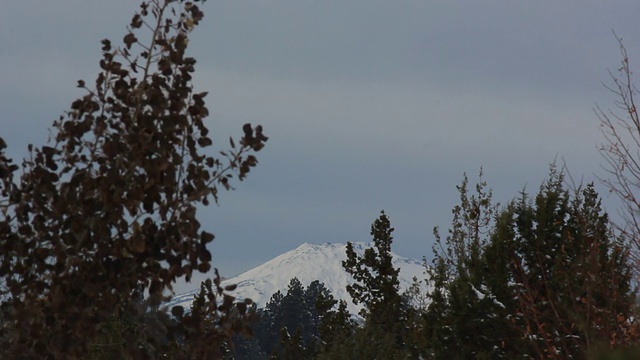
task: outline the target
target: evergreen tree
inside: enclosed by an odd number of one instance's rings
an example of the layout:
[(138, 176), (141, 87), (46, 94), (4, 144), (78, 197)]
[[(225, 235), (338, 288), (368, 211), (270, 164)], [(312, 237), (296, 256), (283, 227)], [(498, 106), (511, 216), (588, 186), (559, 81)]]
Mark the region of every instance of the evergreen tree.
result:
[(310, 359), (312, 358), (307, 347), (306, 347), (302, 338), (302, 332), (301, 328), (297, 328), (297, 329), (292, 337), (290, 334), (287, 327), (283, 327), (281, 331), (280, 340), (278, 345), (272, 354), (268, 359), (277, 360), (297, 360)]
[(279, 342), (280, 332), (283, 326), (280, 319), (284, 316), (282, 314), (285, 310), (281, 303), (284, 297), (281, 291), (278, 291), (272, 295), (265, 308), (258, 312), (260, 317), (260, 319), (258, 323), (254, 325), (254, 332), (262, 351), (263, 352), (268, 355), (272, 353), (276, 345)]
[[(307, 358), (313, 358), (322, 346), (322, 331), (327, 328), (330, 321), (336, 312), (334, 308), (337, 303), (328, 289), (321, 282), (316, 280), (304, 288), (299, 280), (295, 277), (290, 280), (287, 291), (284, 295), (279, 291), (274, 294), (264, 309), (260, 312), (261, 320), (254, 327), (256, 338), (262, 353), (269, 354), (276, 358), (288, 358), (293, 355), (287, 352), (295, 350), (296, 355), (302, 350)], [(340, 316), (350, 316), (344, 307)]]
[(371, 227), (371, 234), (373, 238), (373, 247), (365, 250), (361, 257), (354, 251), (352, 242), (347, 243), (346, 251), (347, 259), (342, 264), (344, 268), (353, 278), (356, 282), (346, 287), (355, 304), (363, 304), (364, 307), (360, 314), (366, 320), (380, 325), (384, 330), (392, 332), (396, 323), (402, 316), (402, 299), (399, 293), (399, 282), (398, 278), (399, 268), (394, 268), (392, 263), (391, 246), (393, 240), (392, 233), (394, 231), (386, 214), (382, 210), (379, 218), (375, 220)]
[[(265, 310), (265, 320), (267, 320), (268, 341), (263, 341), (263, 349), (266, 353), (271, 354), (281, 353), (280, 345), (286, 344), (290, 345), (288, 339), (281, 339), (281, 334), (287, 333), (288, 334), (293, 333), (302, 337), (302, 334), (311, 329), (310, 319), (308, 306), (305, 302), (305, 290), (300, 281), (295, 277), (290, 280), (286, 294), (282, 296), (281, 294), (276, 293)], [(301, 346), (307, 345), (301, 340)], [(310, 337), (305, 334), (305, 338)]]
[(507, 290), (508, 282), (501, 276), (506, 272), (499, 259), (494, 263), (489, 262), (485, 255), (486, 248), (489, 243), (497, 206), (492, 203), (492, 193), (483, 179), (481, 170), (478, 182), (473, 193), (468, 190), (468, 179), (466, 175), (458, 189), (460, 196), (460, 203), (454, 207), (452, 225), (445, 240), (435, 228), (434, 263), (428, 272), (432, 287), (429, 297), (431, 301), (422, 324), (425, 339), (421, 346), (427, 348), (426, 353), (435, 358), (465, 359), (470, 358), (513, 358), (514, 353), (508, 349), (518, 349), (514, 339), (509, 310), (511, 293)]
[(318, 326), (318, 340), (315, 344), (315, 353), (317, 359), (342, 359), (348, 353), (347, 349), (356, 330), (356, 325), (351, 315), (347, 309), (347, 304), (344, 300), (336, 301), (329, 291), (321, 293), (317, 298), (316, 303), (316, 309), (319, 321)]
[[(305, 333), (313, 327), (311, 323), (311, 313), (315, 303), (309, 304), (306, 301), (306, 292), (301, 282), (295, 277), (290, 280), (286, 296), (285, 294), (282, 300), (282, 307), (284, 311), (282, 312), (280, 321), (282, 325), (279, 327), (286, 327), (291, 333), (295, 333), (298, 330)], [(305, 340), (309, 337), (305, 336)]]
[[(344, 268), (356, 281), (346, 287), (355, 304), (363, 304), (364, 307), (360, 313), (364, 320), (364, 326), (356, 331), (354, 347), (360, 351), (362, 356), (368, 351), (378, 354), (379, 358), (394, 358), (384, 357), (383, 353), (392, 356), (398, 356), (397, 350), (404, 348), (404, 338), (406, 319), (402, 297), (399, 293), (399, 268), (393, 268), (391, 249), (393, 229), (386, 214), (382, 210), (379, 218), (375, 220), (371, 227), (371, 234), (373, 238), (373, 247), (365, 250), (362, 256), (358, 255), (353, 248), (352, 243), (348, 243), (346, 249), (347, 258), (342, 264)], [(369, 340), (376, 338), (375, 343)]]
[(552, 170), (549, 180), (544, 183), (534, 201), (530, 202), (523, 196), (517, 204), (507, 211), (508, 215), (502, 218), (512, 230), (509, 239), (496, 239), (496, 242), (511, 242), (511, 271), (517, 287), (518, 312), (522, 314), (524, 323), (521, 329), (524, 336), (536, 340), (531, 342), (537, 356), (560, 359), (569, 358), (584, 358), (591, 347), (603, 344), (627, 344), (629, 340), (625, 338), (625, 330), (631, 326), (627, 320), (632, 318), (635, 299), (635, 294), (631, 286), (631, 272), (627, 249), (622, 240), (615, 237), (610, 228), (607, 214), (602, 211), (601, 203), (592, 183), (571, 193), (563, 188), (563, 175)]
[(231, 354), (229, 358), (233, 359), (252, 360), (264, 360), (269, 356), (261, 349), (259, 338), (256, 334), (261, 324), (261, 315), (262, 309), (258, 309), (256, 303), (252, 303), (248, 308), (247, 312), (253, 315), (253, 320), (248, 329), (243, 333), (233, 335), (231, 343)]
[[(603, 212), (596, 192), (591, 184), (573, 193), (565, 189), (563, 175), (552, 166), (549, 178), (532, 202), (524, 191), (518, 199), (496, 213), (483, 196), (484, 182), (479, 186), (474, 196), (466, 196), (466, 178), (461, 187), (461, 205), (454, 208), (454, 225), (444, 246), (438, 237), (436, 256), (431, 274), (434, 289), (430, 295), (432, 301), (424, 318), (426, 356), (451, 359), (479, 358), (584, 358), (591, 347), (600, 344), (627, 344), (635, 326), (627, 320), (633, 318), (634, 294), (632, 290), (628, 254), (622, 240), (615, 237), (610, 230), (607, 214)], [(472, 220), (483, 213), (473, 209), (496, 215), (487, 225), (488, 231), (469, 232), (464, 229), (476, 229)], [(480, 239), (476, 234), (486, 234)]]
[[(334, 308), (337, 303), (330, 291), (323, 283), (318, 280), (315, 280), (309, 284), (305, 290), (304, 299), (308, 312), (309, 322), (314, 325), (314, 330), (321, 323), (322, 317)], [(313, 337), (317, 338), (319, 334), (314, 332)], [(311, 341), (311, 338), (306, 339)]]

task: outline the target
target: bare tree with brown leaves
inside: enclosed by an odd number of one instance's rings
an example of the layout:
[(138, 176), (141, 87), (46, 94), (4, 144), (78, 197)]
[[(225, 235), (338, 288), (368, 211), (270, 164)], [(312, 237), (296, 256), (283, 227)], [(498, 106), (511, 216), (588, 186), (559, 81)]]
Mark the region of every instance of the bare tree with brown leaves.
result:
[(610, 177), (601, 179), (611, 192), (618, 196), (622, 201), (623, 206), (621, 211), (622, 221), (617, 223), (617, 227), (632, 243), (636, 262), (640, 260), (640, 222), (637, 216), (640, 212), (640, 117), (635, 103), (638, 91), (633, 81), (633, 76), (627, 51), (620, 38), (616, 36), (619, 44), (622, 58), (621, 64), (616, 73), (609, 71), (613, 84), (604, 86), (616, 96), (615, 109), (603, 109), (597, 105), (595, 111), (600, 121), (601, 129), (605, 139), (604, 143), (599, 146), (599, 150), (605, 161), (603, 168)]
[[(133, 292), (141, 286), (147, 299), (143, 304), (156, 307), (164, 302), (178, 279), (190, 280), (193, 271), (208, 272), (211, 267), (211, 255), (207, 246), (215, 237), (202, 229), (196, 215), (198, 206), (218, 199), (218, 188), (231, 189), (231, 178), (243, 179), (257, 162), (252, 152), (260, 151), (267, 139), (259, 126), (244, 125), (242, 138), (237, 143), (230, 139), (230, 148), (214, 156), (202, 150), (212, 145), (204, 120), (209, 114), (204, 102), (205, 93), (195, 93), (191, 82), (196, 60), (186, 54), (189, 34), (204, 17), (198, 1), (152, 0), (143, 2), (129, 24), (121, 46), (113, 46), (109, 40), (103, 40), (100, 71), (93, 86), (77, 81), (87, 94), (73, 102), (69, 111), (53, 124), (53, 138), (44, 147), (29, 146), (30, 154), (20, 168), (4, 155), (5, 141), (0, 141), (0, 346), (5, 355), (33, 358), (72, 359), (86, 357), (91, 346), (100, 338), (106, 324), (115, 316), (145, 317), (149, 311), (138, 302), (129, 301)], [(177, 307), (172, 310), (173, 318), (160, 310), (154, 326), (142, 322), (135, 331), (145, 345), (135, 342), (121, 344), (117, 358), (156, 358), (168, 350), (171, 336), (178, 333), (182, 342), (205, 338), (211, 341), (190, 344), (188, 348), (200, 358), (221, 358), (220, 344), (245, 327), (246, 307), (224, 293), (217, 275), (204, 286), (208, 319), (216, 319), (214, 337), (202, 333), (197, 316)]]

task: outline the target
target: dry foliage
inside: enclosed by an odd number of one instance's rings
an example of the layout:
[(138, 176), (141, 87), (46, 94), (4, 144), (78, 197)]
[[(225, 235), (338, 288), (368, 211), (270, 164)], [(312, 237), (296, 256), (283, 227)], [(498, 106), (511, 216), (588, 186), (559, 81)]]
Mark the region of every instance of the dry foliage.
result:
[[(121, 46), (115, 48), (109, 40), (102, 40), (101, 69), (93, 88), (78, 80), (78, 86), (86, 91), (86, 95), (74, 101), (67, 113), (54, 123), (51, 142), (41, 147), (29, 146), (30, 155), (19, 168), (4, 156), (5, 142), (0, 139), (0, 248), (0, 298), (1, 302), (0, 344), (6, 354), (20, 354), (26, 358), (82, 358), (113, 316), (143, 316), (148, 310), (130, 301), (130, 295), (141, 285), (147, 297), (146, 305), (157, 306), (167, 299), (177, 278), (190, 279), (194, 271), (206, 272), (211, 269), (211, 255), (207, 247), (215, 236), (202, 230), (196, 215), (197, 206), (217, 200), (218, 188), (229, 189), (232, 177), (242, 180), (258, 162), (252, 152), (259, 151), (267, 140), (259, 126), (244, 125), (242, 138), (237, 144), (230, 138), (230, 148), (213, 157), (202, 150), (212, 145), (204, 120), (209, 114), (203, 99), (207, 93), (194, 93), (191, 83), (196, 60), (186, 55), (189, 34), (204, 16), (196, 1), (154, 0), (142, 3), (128, 27)], [(139, 329), (146, 347), (133, 343), (122, 344), (124, 354), (131, 358), (152, 358), (161, 354), (172, 331), (179, 331), (181, 342), (200, 337), (197, 318), (181, 309), (173, 309), (174, 319), (159, 312), (156, 332), (146, 326)], [(243, 328), (241, 320), (246, 314), (246, 305), (237, 306), (231, 298), (225, 297), (217, 276), (206, 285), (208, 315), (217, 314), (218, 341)], [(193, 352), (202, 358), (219, 357), (219, 341), (198, 344)]]
[(630, 67), (628, 55), (621, 38), (616, 36), (620, 46), (622, 61), (616, 73), (610, 71), (612, 85), (604, 86), (616, 96), (615, 106), (618, 110), (603, 109), (598, 106), (595, 111), (600, 121), (601, 127), (605, 142), (599, 146), (599, 150), (605, 161), (604, 170), (611, 176), (602, 180), (609, 190), (622, 200), (623, 207), (621, 212), (622, 220), (618, 225), (619, 230), (628, 237), (634, 246), (633, 253), (636, 261), (640, 261), (640, 223), (636, 215), (640, 212), (640, 197), (638, 193), (640, 189), (640, 118), (635, 101), (638, 90), (633, 82), (633, 74)]

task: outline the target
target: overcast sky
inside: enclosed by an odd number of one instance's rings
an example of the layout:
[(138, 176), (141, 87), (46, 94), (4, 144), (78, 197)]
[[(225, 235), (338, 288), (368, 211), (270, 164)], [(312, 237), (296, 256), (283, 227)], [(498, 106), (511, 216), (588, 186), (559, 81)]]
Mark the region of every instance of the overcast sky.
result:
[[(309, 0), (217, 0), (204, 3), (205, 20), (192, 36), (189, 51), (197, 58), (196, 89), (210, 91), (207, 104), (212, 114), (207, 123), (221, 145), (229, 135), (240, 135), (243, 123), (262, 124), (270, 140), (258, 156), (260, 163), (245, 182), (236, 184), (237, 191), (221, 194), (220, 205), (202, 209), (200, 217), (204, 226), (218, 236), (211, 248), (215, 263), (223, 276), (234, 276), (302, 243), (369, 241), (370, 225), (384, 208), (396, 229), (394, 251), (405, 257), (430, 257), (434, 225), (446, 232), (457, 197), (456, 187), (465, 172), (474, 179), (481, 165), (498, 201), (507, 202), (524, 187), (535, 193), (555, 158), (564, 158), (574, 176), (593, 182), (602, 162), (595, 146), (603, 140), (593, 110), (595, 104), (610, 108), (613, 98), (601, 84), (609, 80), (607, 69), (617, 69), (621, 57), (612, 29), (625, 40), (633, 64), (640, 61), (640, 28), (637, 1), (601, 1)], [(9, 0), (0, 2), (0, 128), (14, 158), (24, 157), (28, 143), (40, 144), (47, 140), (49, 124), (67, 109), (72, 100), (83, 94), (74, 86), (79, 78), (91, 83), (97, 74), (101, 38), (121, 39), (138, 2), (129, 0), (96, 1), (80, 0)], [(609, 212), (615, 212), (616, 202), (603, 192)], [(197, 288), (197, 283), (178, 285), (178, 292)]]

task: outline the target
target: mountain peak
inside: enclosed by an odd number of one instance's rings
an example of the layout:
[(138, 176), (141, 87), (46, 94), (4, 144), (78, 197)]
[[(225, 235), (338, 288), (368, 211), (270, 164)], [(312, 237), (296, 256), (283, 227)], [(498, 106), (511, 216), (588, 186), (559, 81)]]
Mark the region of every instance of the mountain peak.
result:
[[(280, 255), (255, 268), (247, 271), (235, 277), (223, 281), (223, 285), (237, 284), (237, 289), (230, 293), (240, 299), (249, 298), (253, 300), (259, 308), (264, 307), (274, 293), (278, 291), (286, 293), (290, 280), (295, 277), (305, 286), (316, 280), (322, 282), (331, 292), (335, 298), (347, 301), (349, 311), (356, 314), (361, 307), (353, 304), (349, 295), (346, 290), (347, 285), (353, 283), (353, 278), (342, 268), (342, 261), (346, 259), (346, 244), (334, 243), (315, 244), (311, 243), (304, 243), (296, 248)], [(392, 253), (394, 266), (400, 269), (400, 288), (402, 292), (411, 285), (414, 276), (420, 279), (425, 279), (424, 268), (421, 262), (413, 259), (404, 258)], [(169, 306), (181, 305), (188, 308), (199, 290), (195, 290), (187, 293), (175, 296)], [(358, 242), (352, 243), (356, 253), (363, 253), (365, 249), (371, 247), (371, 243)]]

